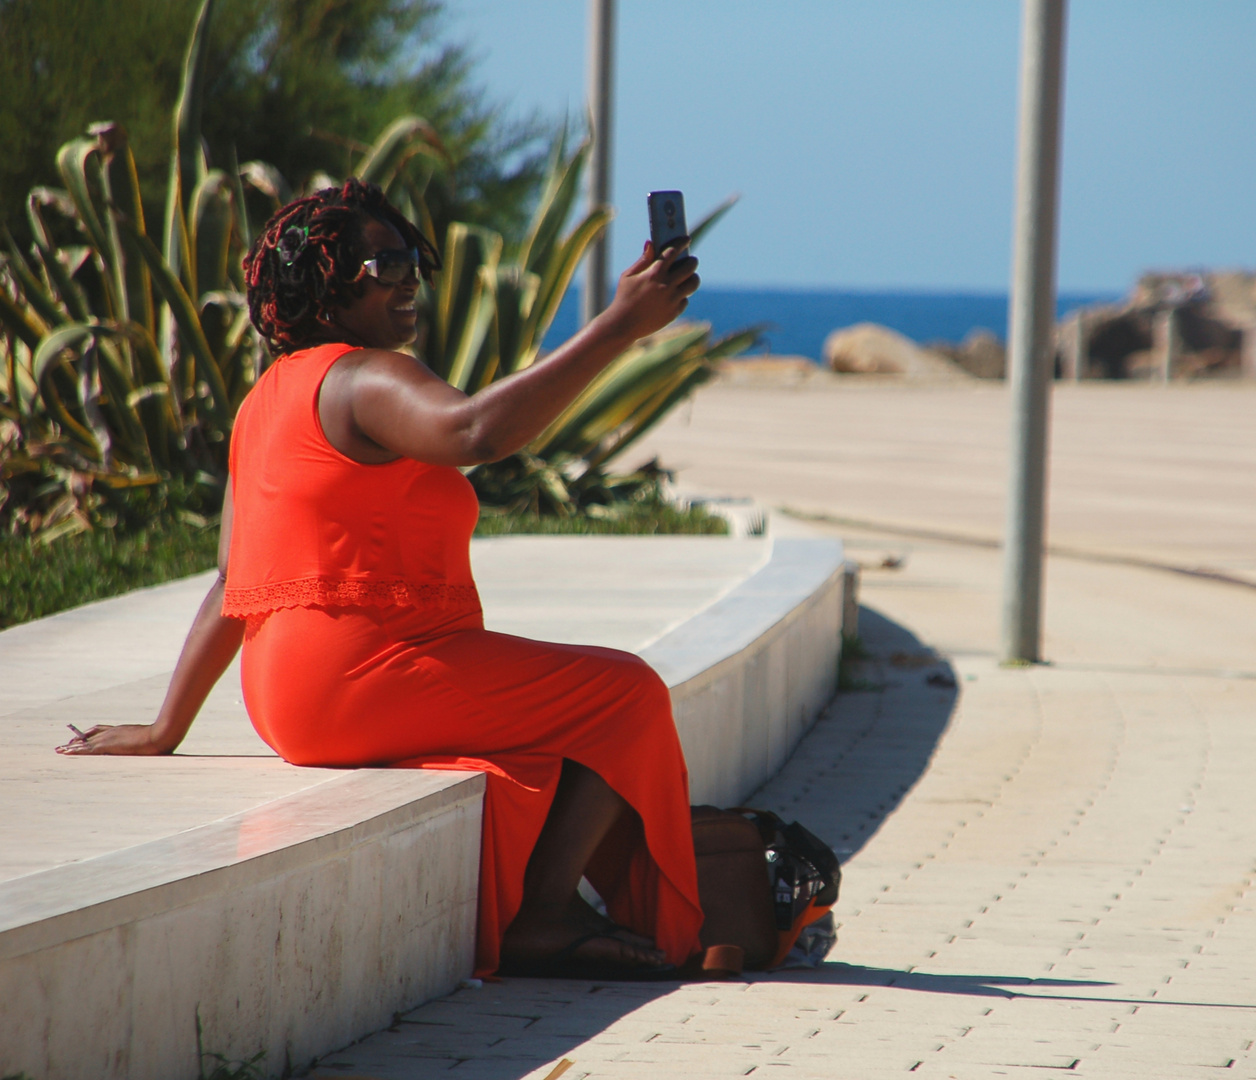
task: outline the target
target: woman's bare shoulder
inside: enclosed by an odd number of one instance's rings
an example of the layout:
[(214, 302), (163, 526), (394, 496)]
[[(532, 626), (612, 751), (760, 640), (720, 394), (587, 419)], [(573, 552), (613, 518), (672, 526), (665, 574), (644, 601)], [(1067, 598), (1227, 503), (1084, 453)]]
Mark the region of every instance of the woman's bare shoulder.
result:
[[(466, 397), (411, 354), (381, 349), (363, 349), (344, 354), (328, 373), (320, 391), (319, 408), (323, 428), (332, 445), (355, 460), (374, 463), (400, 455), (444, 464), (449, 451), (443, 444), (444, 413), (464, 402)], [(418, 445), (411, 445), (418, 431), (422, 432)]]

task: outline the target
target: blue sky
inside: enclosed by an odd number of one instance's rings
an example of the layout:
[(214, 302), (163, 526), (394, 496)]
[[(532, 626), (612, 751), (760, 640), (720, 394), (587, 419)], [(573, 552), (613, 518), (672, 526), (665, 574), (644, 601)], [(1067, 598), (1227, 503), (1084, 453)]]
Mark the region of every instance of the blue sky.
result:
[[(743, 200), (702, 245), (703, 279), (718, 285), (1005, 290), (1010, 256), (1020, 3), (1008, 0), (620, 0), (613, 200), (620, 211), (612, 235), (616, 271), (636, 255), (645, 232), (645, 191), (676, 186), (685, 191), (691, 219), (735, 191)], [(1073, 0), (1069, 8), (1059, 274), (1061, 290), (1123, 291), (1146, 267), (1256, 266), (1256, 0)], [(447, 0), (445, 35), (470, 47), (478, 83), (512, 115), (584, 116), (587, 0)]]

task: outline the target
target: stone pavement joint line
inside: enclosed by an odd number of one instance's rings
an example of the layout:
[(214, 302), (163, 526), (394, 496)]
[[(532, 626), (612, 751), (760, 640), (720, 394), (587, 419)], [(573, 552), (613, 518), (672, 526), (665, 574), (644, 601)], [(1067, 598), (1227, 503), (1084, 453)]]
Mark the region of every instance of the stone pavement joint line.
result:
[[(1256, 846), (1256, 681), (1243, 677), (1256, 644), (1256, 598), (1248, 591), (1144, 570), (1052, 560), (1048, 576), (1050, 666), (1001, 670), (991, 651), (999, 565), (996, 551), (939, 542), (845, 533), (848, 553), (867, 553), (860, 635), (872, 655), (857, 672), (864, 690), (840, 694), (782, 771), (750, 800), (802, 821), (844, 853), (838, 944), (820, 969), (754, 975), (734, 983), (645, 986), (514, 979), (461, 991), (401, 1016), (391, 1029), (324, 1059), (312, 1075), (407, 1080), (439, 1075), (480, 1080), (540, 1080), (565, 1056), (571, 1079), (772, 1076), (810, 1078), (1075, 1076), (1113, 1078), (1256, 1077), (1256, 920), (1253, 916)], [(875, 570), (885, 551), (908, 555), (896, 570)]]

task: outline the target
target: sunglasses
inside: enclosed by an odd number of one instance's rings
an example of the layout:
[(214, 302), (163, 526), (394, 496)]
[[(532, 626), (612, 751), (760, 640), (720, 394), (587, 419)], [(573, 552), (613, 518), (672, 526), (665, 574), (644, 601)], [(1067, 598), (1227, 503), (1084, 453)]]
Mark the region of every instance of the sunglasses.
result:
[(418, 248), (409, 249), (387, 249), (379, 252), (363, 262), (363, 270), (383, 284), (396, 285), (421, 275), (426, 266), (426, 260), (422, 260)]

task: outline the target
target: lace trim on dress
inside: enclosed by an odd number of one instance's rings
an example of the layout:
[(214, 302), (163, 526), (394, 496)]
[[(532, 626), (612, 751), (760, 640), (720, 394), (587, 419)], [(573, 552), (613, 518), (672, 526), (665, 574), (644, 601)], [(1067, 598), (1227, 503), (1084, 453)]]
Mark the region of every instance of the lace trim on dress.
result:
[(227, 617), (246, 618), (286, 608), (324, 606), (431, 606), (448, 607), (452, 604), (478, 603), (478, 594), (474, 585), (451, 585), (444, 583), (413, 583), (402, 580), (362, 580), (316, 577), (244, 587), (226, 587), (222, 612)]

